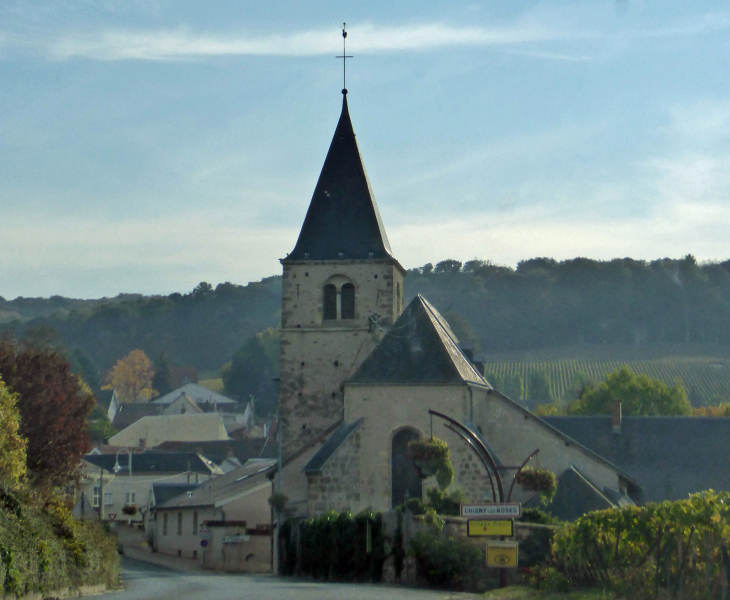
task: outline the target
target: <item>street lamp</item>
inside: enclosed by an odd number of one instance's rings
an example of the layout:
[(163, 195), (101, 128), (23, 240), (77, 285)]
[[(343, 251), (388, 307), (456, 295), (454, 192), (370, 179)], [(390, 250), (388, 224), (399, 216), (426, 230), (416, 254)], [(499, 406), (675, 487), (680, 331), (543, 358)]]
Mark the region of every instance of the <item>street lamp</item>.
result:
[[(132, 457), (133, 453), (131, 449), (120, 448), (117, 452), (115, 458), (115, 465), (112, 470), (117, 474), (122, 470), (122, 467), (120, 466), (118, 458), (119, 454), (122, 450), (126, 450), (128, 454), (128, 465), (130, 478), (129, 481), (129, 503), (131, 504), (133, 490), (132, 471)], [(129, 515), (129, 522), (131, 522), (132, 515)]]

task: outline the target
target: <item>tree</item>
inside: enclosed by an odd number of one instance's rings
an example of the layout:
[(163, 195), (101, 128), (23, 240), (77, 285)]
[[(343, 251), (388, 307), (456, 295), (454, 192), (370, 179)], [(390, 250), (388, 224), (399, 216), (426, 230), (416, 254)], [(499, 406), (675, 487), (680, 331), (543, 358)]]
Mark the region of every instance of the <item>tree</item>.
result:
[(142, 350), (133, 350), (125, 357), (117, 362), (107, 377), (108, 384), (102, 389), (115, 389), (121, 401), (129, 403), (149, 400), (156, 392), (152, 385), (154, 373), (152, 362)]
[(530, 399), (537, 400), (548, 400), (552, 399), (551, 382), (546, 372), (542, 370), (530, 372), (528, 392)]
[(692, 409), (692, 416), (705, 417), (723, 417), (725, 418), (730, 417), (730, 403), (723, 403), (715, 406), (704, 406)]
[(504, 381), (502, 377), (498, 374), (494, 372), (489, 372), (486, 376), (487, 381), (491, 384), (493, 388), (499, 391), (503, 389), (504, 385)]
[(151, 382), (152, 386), (160, 395), (164, 395), (172, 391), (171, 380), (171, 375), (170, 368), (166, 353), (162, 350), (154, 366), (155, 368), (155, 373)]
[(269, 329), (264, 332), (252, 336), (234, 355), (230, 363), (222, 369), (222, 376), (226, 393), (240, 401), (247, 401), (252, 395), (257, 401), (257, 413), (261, 415), (269, 414), (275, 410), (277, 399), (277, 390), (273, 384), (273, 380), (278, 372), (279, 334), (274, 329)]
[(599, 414), (611, 414), (613, 400), (621, 401), (623, 414), (630, 415), (654, 416), (659, 415), (689, 415), (692, 409), (680, 379), (671, 388), (662, 382), (643, 374), (637, 374), (625, 366), (608, 374), (605, 380), (595, 387), (587, 387), (576, 401), (569, 406), (569, 413), (590, 415)]
[(90, 449), (86, 418), (95, 405), (95, 399), (77, 375), (72, 374), (68, 361), (59, 353), (48, 349), (39, 349), (27, 343), (19, 344), (7, 336), (0, 339), (0, 375), (11, 392), (18, 395), (17, 405), (20, 416), (19, 434), (27, 440), (26, 452), (28, 476), (36, 486), (51, 487), (63, 485), (74, 479), (83, 455)]
[(20, 417), (17, 405), (17, 395), (11, 392), (0, 378), (0, 484), (8, 485), (14, 488), (22, 481), (26, 472), (26, 440), (19, 434), (20, 422)]
[(523, 382), (521, 376), (518, 374), (504, 376), (504, 389), (500, 391), (509, 398), (515, 401), (521, 400), (523, 395)]

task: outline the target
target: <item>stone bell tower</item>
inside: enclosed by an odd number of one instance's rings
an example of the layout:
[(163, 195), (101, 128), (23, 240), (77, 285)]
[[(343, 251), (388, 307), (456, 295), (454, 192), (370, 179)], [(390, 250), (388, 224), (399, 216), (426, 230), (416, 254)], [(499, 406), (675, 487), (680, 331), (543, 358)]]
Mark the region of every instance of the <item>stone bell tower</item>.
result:
[(282, 419), (284, 454), (288, 455), (307, 444), (341, 419), (343, 414), (342, 382), (352, 375), (378, 342), (384, 331), (402, 312), (404, 269), (393, 256), (359, 150), (348, 110), (347, 90), (343, 90), (342, 111), (295, 248), (283, 260), (283, 283), (280, 370), (280, 415)]

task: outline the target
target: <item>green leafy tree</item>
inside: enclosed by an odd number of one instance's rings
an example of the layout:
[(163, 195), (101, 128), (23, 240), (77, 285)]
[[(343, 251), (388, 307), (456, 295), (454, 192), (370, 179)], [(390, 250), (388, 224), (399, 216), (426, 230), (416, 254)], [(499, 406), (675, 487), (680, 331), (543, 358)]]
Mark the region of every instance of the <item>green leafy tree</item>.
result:
[(72, 372), (80, 376), (84, 381), (92, 390), (97, 391), (101, 389), (101, 376), (99, 368), (89, 354), (84, 350), (80, 348), (76, 348), (65, 354), (71, 365)]
[(98, 403), (88, 418), (88, 428), (91, 441), (97, 443), (106, 443), (108, 439), (118, 432), (113, 426), (109, 420), (106, 412)]
[(580, 371), (574, 375), (568, 388), (565, 392), (564, 400), (573, 401), (580, 397), (588, 387), (595, 387), (596, 381), (588, 376)]
[(152, 386), (160, 395), (164, 395), (172, 391), (171, 378), (171, 371), (166, 352), (162, 351), (154, 365), (155, 372), (152, 381)]
[(491, 384), (493, 388), (499, 391), (502, 391), (504, 386), (504, 381), (502, 377), (496, 373), (490, 371), (486, 376), (487, 381)]
[(257, 414), (262, 415), (270, 414), (275, 411), (277, 400), (277, 390), (273, 381), (278, 372), (279, 336), (277, 330), (269, 329), (250, 338), (246, 342), (234, 355), (231, 361), (221, 371), (225, 392), (232, 397), (245, 402), (252, 396), (256, 399)]
[(504, 389), (499, 391), (512, 400), (517, 401), (521, 400), (523, 396), (523, 382), (521, 376), (518, 374), (504, 376)]
[(679, 379), (672, 388), (662, 382), (643, 374), (637, 374), (625, 366), (608, 374), (605, 380), (594, 387), (586, 388), (579, 398), (569, 406), (569, 413), (589, 415), (598, 414), (611, 414), (613, 400), (619, 400), (622, 404), (622, 412), (627, 415), (642, 415), (646, 416), (663, 415), (691, 415), (691, 407), (685, 389)]
[(546, 372), (542, 370), (530, 372), (528, 392), (530, 399), (537, 400), (549, 400), (553, 397), (550, 380)]
[(14, 487), (21, 483), (26, 473), (26, 441), (20, 434), (20, 417), (17, 405), (17, 395), (11, 392), (0, 378), (0, 484), (8, 485)]

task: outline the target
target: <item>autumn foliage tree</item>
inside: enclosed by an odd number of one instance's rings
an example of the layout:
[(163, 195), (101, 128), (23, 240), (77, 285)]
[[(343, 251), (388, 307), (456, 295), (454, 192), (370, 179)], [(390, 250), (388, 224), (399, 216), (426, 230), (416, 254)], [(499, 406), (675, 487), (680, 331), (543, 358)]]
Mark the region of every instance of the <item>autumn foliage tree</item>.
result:
[(90, 449), (86, 418), (94, 406), (96, 400), (78, 376), (73, 374), (67, 360), (60, 353), (47, 349), (39, 349), (27, 343), (19, 343), (9, 337), (3, 337), (0, 341), (0, 376), (4, 380), (9, 391), (17, 395), (17, 407), (20, 415), (19, 434), (27, 440), (26, 450), (28, 478), (34, 485), (51, 487), (63, 485), (74, 479), (83, 455)]
[(23, 480), (26, 472), (26, 440), (19, 434), (20, 418), (17, 406), (17, 395), (10, 392), (4, 382), (0, 378), (0, 484), (15, 487)]
[(107, 385), (102, 389), (115, 389), (121, 401), (130, 403), (148, 400), (157, 394), (151, 385), (155, 373), (152, 362), (143, 350), (132, 350), (127, 356), (117, 361), (107, 377)]

